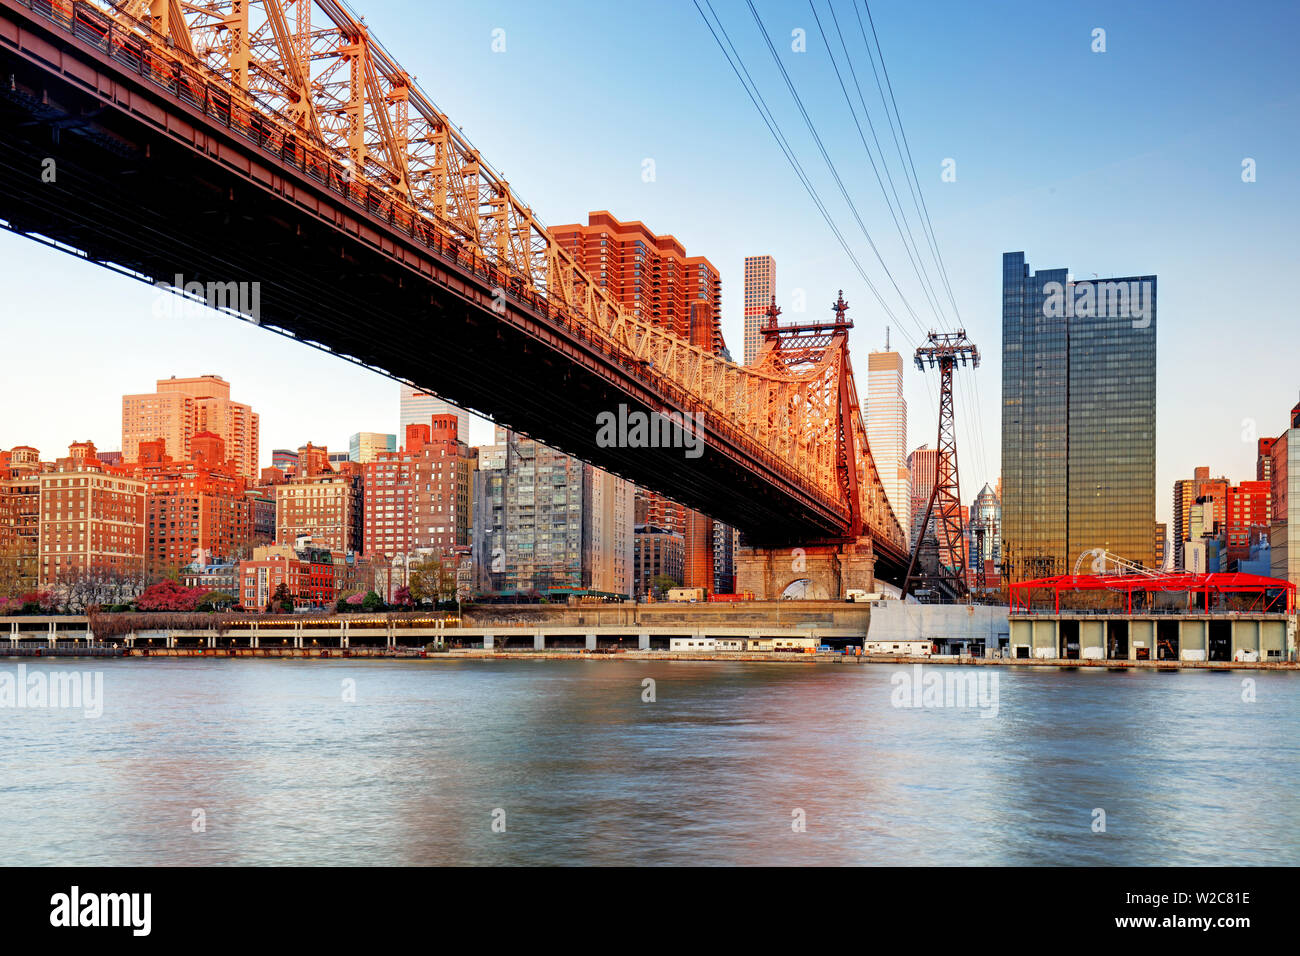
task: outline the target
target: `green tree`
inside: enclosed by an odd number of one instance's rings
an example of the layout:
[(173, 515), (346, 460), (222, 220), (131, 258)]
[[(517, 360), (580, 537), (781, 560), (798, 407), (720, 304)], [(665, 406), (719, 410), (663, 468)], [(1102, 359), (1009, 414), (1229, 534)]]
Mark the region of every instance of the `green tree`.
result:
[(363, 608), (368, 611), (376, 611), (381, 610), (384, 606), (384, 602), (376, 592), (371, 589), (365, 596), (362, 602)]
[(410, 567), (408, 576), (410, 597), (418, 603), (430, 602), (435, 603), (454, 598), (456, 591), (456, 566), (450, 562), (445, 563), (436, 557), (429, 556), (424, 558), (417, 564)]
[(278, 609), (283, 612), (290, 613), (293, 611), (293, 601), (290, 592), (286, 583), (282, 582), (276, 588), (273, 594), (267, 611)]
[(680, 581), (669, 575), (662, 574), (654, 577), (652, 584), (655, 591), (661, 597), (665, 596), (670, 588), (680, 587)]
[(214, 610), (227, 608), (237, 603), (237, 598), (228, 592), (212, 591), (205, 595), (199, 605), (199, 610)]

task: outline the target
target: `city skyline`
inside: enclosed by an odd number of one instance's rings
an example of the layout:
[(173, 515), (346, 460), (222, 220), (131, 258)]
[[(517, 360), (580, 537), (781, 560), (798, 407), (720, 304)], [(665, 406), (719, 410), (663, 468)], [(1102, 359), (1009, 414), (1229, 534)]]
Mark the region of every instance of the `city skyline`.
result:
[[(1111, 22), (1107, 53), (1090, 52), (1091, 19), (1058, 13), (1002, 18), (996, 28), (957, 6), (938, 19), (892, 4), (875, 11), (925, 196), (969, 333), (984, 349), (986, 364), (957, 398), (964, 502), (997, 477), (998, 290), (988, 274), (1006, 249), (1030, 249), (1038, 262), (1071, 262), (1081, 279), (1093, 274), (1159, 274), (1165, 291), (1157, 415), (1157, 520), (1170, 522), (1167, 488), (1201, 461), (1238, 481), (1253, 475), (1254, 436), (1278, 433), (1296, 387), (1283, 376), (1243, 375), (1227, 401), (1210, 397), (1210, 377), (1256, 360), (1249, 342), (1219, 335), (1221, 315), (1249, 314), (1263, 335), (1285, 331), (1291, 306), (1273, 275), (1284, 274), (1287, 200), (1293, 199), (1297, 98), (1261, 99), (1255, 90), (1283, 87), (1281, 32), (1260, 25), (1296, 16), (1288, 7), (1253, 7), (1210, 36), (1203, 35), (1210, 8), (1200, 3), (1177, 21), (1105, 5), (1091, 18)], [(629, 10), (618, 28), (637, 27), (648, 49), (689, 70), (701, 102), (696, 113), (667, 119), (666, 93), (640, 91), (650, 102), (639, 126), (613, 119), (576, 177), (555, 175), (538, 139), (548, 133), (544, 107), (504, 131), (485, 125), (465, 129), (496, 165), (506, 170), (548, 223), (579, 221), (593, 207), (649, 222), (716, 263), (722, 276), (722, 330), (733, 357), (743, 350), (743, 257), (770, 253), (781, 265), (776, 301), (793, 321), (800, 291), (807, 317), (819, 318), (840, 286), (850, 301), (859, 366), (890, 323), (835, 245), (690, 6), (657, 15)], [(394, 382), (217, 313), (168, 318), (154, 289), (5, 233), (0, 244), (6, 274), (27, 276), (12, 298), (24, 343), (39, 352), (57, 349), (66, 364), (116, 395), (145, 392), (159, 376), (218, 372), (236, 383), (242, 403), (276, 412), (264, 423), (259, 461), (266, 464), (271, 449), (313, 442), (342, 450), (356, 431), (393, 432)], [(440, 69), (420, 46), (398, 47), (389, 25), (401, 14), (423, 24), (432, 14), (413, 5), (370, 9), (370, 20), (453, 116), (489, 116), (482, 104), (536, 65), (535, 57), (579, 43), (530, 10), (457, 11), (456, 32), (484, 42), (456, 44)], [(1000, 112), (986, 50), (965, 48), (996, 43), (1024, 44), (1043, 83), (1035, 92), (1063, 103), (1120, 95), (1126, 84), (1191, 51), (1206, 63), (1178, 89), (1160, 87), (1140, 118), (1114, 113), (1104, 138), (1042, 136)], [(55, 452), (78, 438), (112, 449), (119, 427), (112, 408), (87, 406), (60, 394), (36, 368), (19, 368), (10, 377), (44, 412), (38, 419), (0, 421), (0, 448), (24, 443)], [(814, 23), (790, 23), (808, 31), (808, 52), (784, 56), (840, 168), (861, 159)], [(756, 31), (735, 8), (718, 7), (824, 196), (827, 180), (777, 80)], [(918, 306), (923, 297), (906, 275), (904, 250), (887, 233), (888, 213), (864, 180), (849, 185), (908, 298)], [(930, 386), (917, 374), (905, 374), (913, 448), (931, 439), (935, 410)], [(706, 118), (720, 141), (742, 145), (748, 162), (734, 170), (701, 138), (669, 135), (669, 129)], [(309, 402), (302, 387), (316, 378), (348, 397), (345, 403)], [(1217, 105), (1234, 100), (1231, 118), (1188, 129), (1184, 115), (1227, 115)], [(488, 41), (503, 17), (509, 52), (493, 55)], [(878, 286), (886, 286), (859, 238), (851, 244)], [(763, 11), (777, 41), (792, 14)], [(1218, 238), (1233, 233), (1256, 237), (1249, 253)], [(1202, 278), (1215, 270), (1237, 276), (1232, 291)], [(490, 442), (491, 426), (473, 422), (470, 443)], [(940, 181), (940, 162), (956, 158), (956, 182)], [(1259, 163), (1257, 182), (1241, 181), (1246, 156)], [(1117, 215), (1144, 227), (1116, 232), (1109, 223)], [(944, 86), (966, 69), (973, 89)], [(655, 159), (653, 181), (642, 179), (645, 158)], [(619, 77), (603, 96), (616, 96), (629, 82)], [(740, 200), (746, 195), (765, 196), (755, 209)], [(929, 76), (946, 55), (953, 57), (946, 70)], [(916, 337), (897, 345), (906, 358)], [(592, 28), (616, 29), (598, 15)]]
[[(1076, 909), (1016, 906), (1019, 936), (1051, 939), (1066, 924), (1107, 940), (1158, 927), (1250, 942), (1288, 922), (1262, 876), (1300, 861), (1300, 803), (1290, 799), (1300, 721), (1300, 396), (1291, 274), (1300, 197), (1300, 4), (1031, 0), (680, 0), (670, 3), (370, 0), (0, 0), (0, 250), (8, 403), (0, 424), (0, 692), (7, 796), (26, 814), (1, 834), (12, 866), (52, 868), (14, 896), (19, 926), (171, 941), (203, 931), (195, 869), (277, 868), (373, 867), (841, 867), (1026, 872)], [(879, 917), (902, 927), (940, 901), (917, 892), (901, 911), (882, 894)], [(1156, 872), (1178, 892), (1134, 888), (1130, 867)]]

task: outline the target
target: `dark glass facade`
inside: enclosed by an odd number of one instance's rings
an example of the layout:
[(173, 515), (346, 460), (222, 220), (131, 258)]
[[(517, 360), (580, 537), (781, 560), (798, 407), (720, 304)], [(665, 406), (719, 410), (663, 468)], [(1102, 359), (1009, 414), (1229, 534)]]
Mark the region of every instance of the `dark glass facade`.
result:
[(1002, 516), (1002, 571), (1004, 580), (1015, 581), (1071, 572), (1080, 553), (1099, 547), (1148, 567), (1154, 566), (1155, 468), (1156, 278), (1151, 276), (1068, 282), (1066, 268), (1031, 272), (1021, 251), (1003, 257)]

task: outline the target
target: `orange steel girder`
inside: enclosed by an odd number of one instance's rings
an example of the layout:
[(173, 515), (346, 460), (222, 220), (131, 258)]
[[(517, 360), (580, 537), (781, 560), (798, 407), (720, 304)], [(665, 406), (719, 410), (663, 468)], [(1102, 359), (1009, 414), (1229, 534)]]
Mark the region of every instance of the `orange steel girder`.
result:
[(647, 380), (661, 379), (688, 398), (686, 411), (699, 411), (719, 431), (751, 438), (781, 472), (795, 471), (804, 490), (844, 512), (854, 534), (866, 532), (906, 549), (902, 531), (889, 506), (870, 455), (848, 360), (847, 335), (795, 367), (776, 362), (739, 366), (624, 311), (552, 237), (529, 208), (393, 58), (364, 23), (337, 0), (88, 0), (90, 5), (151, 45), (159, 61), (171, 60), (223, 87), (246, 109), (321, 153), (326, 162), (344, 166), (344, 179), (382, 191), (404, 218), (455, 239), (506, 275), (507, 291), (534, 293), (639, 368)]
[(790, 387), (782, 397), (784, 411), (790, 412), (787, 426), (796, 444), (817, 460), (819, 478), (833, 482), (841, 499), (849, 503), (849, 537), (865, 535), (902, 544), (903, 535), (872, 458), (851, 365), (848, 340), (847, 304), (840, 295), (834, 307), (838, 321), (834, 324), (781, 327), (775, 321), (780, 312), (773, 301), (762, 344), (753, 368), (786, 377)]

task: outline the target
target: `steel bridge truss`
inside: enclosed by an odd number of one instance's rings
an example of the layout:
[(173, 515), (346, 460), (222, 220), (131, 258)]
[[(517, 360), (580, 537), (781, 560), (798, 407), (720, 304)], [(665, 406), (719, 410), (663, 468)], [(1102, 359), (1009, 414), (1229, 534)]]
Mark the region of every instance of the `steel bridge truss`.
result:
[[(850, 502), (851, 512), (850, 536), (869, 534), (902, 544), (903, 535), (891, 507), (869, 449), (863, 415), (857, 397), (848, 344), (852, 321), (846, 318), (848, 307), (841, 290), (832, 308), (836, 319), (831, 322), (779, 326), (780, 311), (773, 297), (762, 332), (763, 342), (752, 367), (774, 378), (786, 377), (801, 384), (797, 399), (769, 408), (769, 416), (777, 419), (789, 434), (800, 436), (804, 444), (818, 443), (819, 474), (831, 473), (840, 499)], [(880, 529), (889, 529), (891, 535), (879, 535)]]
[[(387, 51), (358, 16), (337, 0), (20, 0), (85, 36), (99, 31), (108, 45), (143, 44), (149, 72), (173, 78), (179, 92), (188, 80), (221, 86), (231, 98), (230, 114), (257, 114), (307, 165), (318, 164), (328, 180), (342, 179), (359, 193), (382, 195), (389, 209), (380, 211), (418, 235), (436, 234), (459, 243), (503, 275), (502, 292), (543, 299), (549, 309), (568, 315), (651, 380), (668, 383), (664, 394), (683, 395), (719, 431), (744, 436), (746, 448), (758, 447), (775, 473), (796, 473), (803, 487), (842, 516), (846, 537), (866, 534), (906, 551), (906, 542), (871, 461), (849, 365), (846, 334), (827, 337), (817, 358), (791, 364), (774, 357), (753, 367), (737, 365), (624, 311), (550, 234), (530, 209)], [(107, 32), (90, 20), (112, 20)]]

